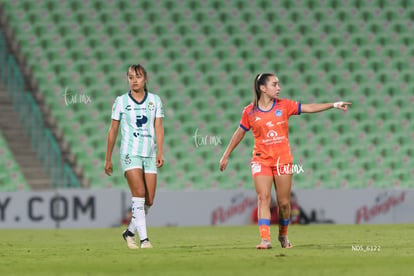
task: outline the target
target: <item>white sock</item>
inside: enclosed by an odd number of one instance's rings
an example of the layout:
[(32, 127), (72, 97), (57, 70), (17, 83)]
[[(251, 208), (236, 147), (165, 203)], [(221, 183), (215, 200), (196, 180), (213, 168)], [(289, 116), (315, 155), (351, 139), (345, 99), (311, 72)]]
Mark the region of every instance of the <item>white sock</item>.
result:
[(132, 197), (131, 208), (131, 219), (127, 229), (128, 229), (128, 231), (134, 234), (135, 234), (137, 230), (136, 227), (134, 220), (135, 216), (134, 212), (134, 208), (136, 205), (135, 201), (136, 201), (134, 197)]
[(138, 233), (140, 240), (143, 240), (147, 238), (146, 221), (145, 211), (144, 208), (145, 202), (145, 198), (132, 197), (132, 219), (130, 225), (131, 228), (131, 225), (135, 228)]

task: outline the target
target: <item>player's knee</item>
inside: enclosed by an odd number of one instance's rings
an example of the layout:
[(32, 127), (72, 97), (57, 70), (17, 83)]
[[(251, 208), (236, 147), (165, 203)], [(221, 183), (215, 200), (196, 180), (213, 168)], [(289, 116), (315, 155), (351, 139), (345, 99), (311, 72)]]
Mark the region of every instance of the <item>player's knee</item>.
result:
[(145, 189), (131, 189), (132, 196), (135, 197), (141, 197), (139, 198), (145, 197)]
[(279, 203), (279, 207), (282, 211), (287, 210), (289, 210), (290, 206), (290, 204), (288, 200), (284, 201), (286, 200), (281, 200)]
[(259, 204), (263, 204), (270, 205), (271, 200), (271, 196), (269, 195), (263, 194), (259, 194), (257, 197), (258, 202)]

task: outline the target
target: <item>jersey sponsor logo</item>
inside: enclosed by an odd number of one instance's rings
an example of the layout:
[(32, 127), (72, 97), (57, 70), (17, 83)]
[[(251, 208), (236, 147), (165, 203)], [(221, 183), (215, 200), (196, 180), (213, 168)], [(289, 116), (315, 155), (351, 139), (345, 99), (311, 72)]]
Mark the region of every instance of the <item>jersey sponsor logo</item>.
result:
[(278, 109), (275, 111), (276, 118), (277, 117), (281, 117), (283, 113), (282, 114), (282, 110)]
[(257, 117), (255, 118), (255, 122), (261, 120), (263, 118)]
[(278, 133), (274, 130), (269, 130), (266, 135), (267, 138), (262, 140), (262, 143), (268, 145), (276, 144), (280, 143), (286, 139), (286, 137), (282, 135), (283, 136), (278, 136)]
[(271, 127), (273, 127), (274, 126), (272, 122), (270, 121), (269, 120), (266, 124), (266, 126)]
[(132, 109), (131, 106), (132, 105), (128, 105), (124, 108), (128, 111), (130, 111)]
[(135, 138), (138, 138), (139, 136), (147, 138), (151, 138), (152, 136), (148, 134), (142, 134), (138, 132), (134, 132), (133, 135)]
[(272, 138), (277, 136), (278, 135), (276, 131), (272, 130), (269, 130), (266, 135), (268, 139), (269, 138)]
[(147, 124), (148, 118), (144, 115), (138, 115), (140, 116), (136, 116), (136, 124), (138, 128), (141, 128), (146, 122)]

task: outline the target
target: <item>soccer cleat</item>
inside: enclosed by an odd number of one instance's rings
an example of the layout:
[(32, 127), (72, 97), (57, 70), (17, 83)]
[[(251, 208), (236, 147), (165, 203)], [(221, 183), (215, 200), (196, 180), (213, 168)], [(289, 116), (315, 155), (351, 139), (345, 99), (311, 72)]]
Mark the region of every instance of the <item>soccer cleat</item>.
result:
[(288, 239), (288, 237), (286, 236), (279, 236), (279, 240), (281, 244), (281, 247), (284, 248), (289, 249), (293, 247), (293, 246)]
[(148, 239), (144, 239), (146, 240), (141, 241), (141, 248), (144, 249), (153, 248), (149, 240)]
[(270, 241), (266, 239), (263, 239), (260, 244), (255, 247), (258, 249), (271, 249), (272, 247), (272, 245)]
[(132, 236), (129, 234), (131, 233), (127, 228), (122, 234), (123, 239), (126, 241), (128, 248), (132, 249), (136, 249), (140, 248), (138, 246), (134, 235)]

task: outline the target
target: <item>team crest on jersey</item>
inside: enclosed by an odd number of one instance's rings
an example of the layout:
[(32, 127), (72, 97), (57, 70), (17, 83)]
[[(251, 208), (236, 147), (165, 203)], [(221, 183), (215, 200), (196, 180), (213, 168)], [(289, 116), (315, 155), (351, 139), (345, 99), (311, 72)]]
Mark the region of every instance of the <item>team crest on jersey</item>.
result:
[(278, 117), (281, 117), (283, 113), (282, 114), (282, 110), (278, 109), (275, 111), (275, 115)]
[(148, 104), (148, 108), (150, 111), (154, 111), (155, 109), (155, 104), (154, 103), (150, 101)]
[(125, 157), (124, 161), (126, 165), (127, 165), (131, 164), (131, 160), (129, 156), (129, 155), (128, 153)]

